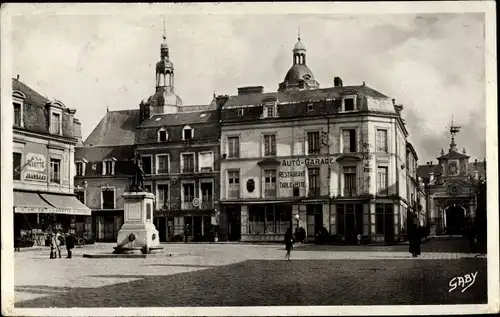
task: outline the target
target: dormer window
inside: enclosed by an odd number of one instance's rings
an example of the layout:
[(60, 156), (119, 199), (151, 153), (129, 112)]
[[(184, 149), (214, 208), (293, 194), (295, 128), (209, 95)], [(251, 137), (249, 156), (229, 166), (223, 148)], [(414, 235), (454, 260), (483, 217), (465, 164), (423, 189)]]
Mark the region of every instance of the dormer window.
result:
[(183, 128), (183, 140), (191, 140), (193, 137), (194, 132), (192, 128), (188, 126), (187, 126)]
[(14, 109), (14, 125), (18, 126), (22, 126), (21, 119), (22, 118), (21, 105), (20, 103), (15, 103), (15, 102), (13, 103)]
[(84, 176), (85, 174), (86, 165), (87, 161), (84, 159), (80, 160), (75, 161), (76, 175), (77, 176)]
[(13, 99), (13, 112), (14, 114), (13, 123), (15, 126), (22, 127), (24, 126), (23, 113), (23, 108), (24, 100), (26, 99), (26, 95), (23, 93), (19, 91), (14, 91), (12, 95)]
[(168, 136), (167, 131), (163, 128), (161, 128), (158, 132), (158, 142), (166, 142), (168, 138)]
[(357, 110), (356, 97), (357, 96), (344, 96), (342, 100), (342, 110), (347, 112), (348, 111), (353, 111)]
[(115, 173), (115, 163), (116, 159), (115, 158), (111, 158), (103, 161), (102, 168), (102, 175), (114, 175)]

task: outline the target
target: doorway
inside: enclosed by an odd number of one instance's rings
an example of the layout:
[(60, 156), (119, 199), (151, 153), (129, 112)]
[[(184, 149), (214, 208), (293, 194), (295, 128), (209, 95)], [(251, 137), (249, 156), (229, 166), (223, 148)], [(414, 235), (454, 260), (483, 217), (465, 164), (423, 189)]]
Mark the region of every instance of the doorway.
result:
[(202, 217), (200, 216), (193, 216), (193, 241), (197, 242), (201, 241), (202, 231)]
[(228, 241), (239, 241), (241, 238), (241, 207), (239, 206), (228, 206), (226, 207), (227, 217), (227, 223), (228, 233), (227, 235)]
[(462, 235), (464, 227), (465, 221), (464, 208), (459, 205), (454, 205), (449, 206), (446, 210), (446, 231), (448, 235)]
[(167, 240), (166, 228), (167, 226), (165, 217), (159, 217), (158, 220), (158, 231), (160, 242), (166, 242)]
[(306, 206), (307, 222), (307, 240), (311, 242), (315, 241), (315, 237), (320, 231), (323, 227), (323, 221), (322, 204), (311, 204)]
[(394, 242), (394, 216), (392, 208), (392, 205), (387, 204), (384, 216), (384, 231), (385, 241), (388, 245), (389, 244)]

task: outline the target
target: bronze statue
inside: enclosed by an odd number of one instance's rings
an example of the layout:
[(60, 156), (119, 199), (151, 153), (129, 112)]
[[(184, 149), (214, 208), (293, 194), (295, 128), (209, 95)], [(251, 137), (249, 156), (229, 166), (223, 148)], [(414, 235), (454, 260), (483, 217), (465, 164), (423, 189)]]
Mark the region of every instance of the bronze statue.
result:
[(136, 151), (134, 154), (134, 163), (135, 169), (130, 190), (132, 192), (139, 192), (144, 191), (144, 176), (145, 174), (142, 168), (142, 162), (140, 154)]

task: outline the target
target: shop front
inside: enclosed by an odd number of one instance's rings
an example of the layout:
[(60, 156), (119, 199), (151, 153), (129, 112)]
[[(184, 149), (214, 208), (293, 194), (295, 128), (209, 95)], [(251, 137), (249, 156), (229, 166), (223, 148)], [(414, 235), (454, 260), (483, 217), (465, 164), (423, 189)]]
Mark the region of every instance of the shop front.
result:
[(65, 233), (71, 232), (79, 236), (83, 235), (85, 231), (85, 220), (91, 216), (91, 210), (80, 202), (74, 195), (14, 190), (14, 235), (17, 240), (19, 238), (33, 241), (35, 245), (46, 245), (47, 234), (57, 230)]
[(100, 242), (116, 242), (118, 237), (118, 233), (122, 226), (124, 222), (124, 210), (94, 210), (92, 213), (93, 216), (91, 220), (92, 235), (95, 237), (95, 241)]
[(287, 202), (281, 203), (268, 203), (264, 203), (241, 205), (241, 241), (283, 241), (285, 234), (289, 228), (293, 228), (292, 217), (292, 204)]

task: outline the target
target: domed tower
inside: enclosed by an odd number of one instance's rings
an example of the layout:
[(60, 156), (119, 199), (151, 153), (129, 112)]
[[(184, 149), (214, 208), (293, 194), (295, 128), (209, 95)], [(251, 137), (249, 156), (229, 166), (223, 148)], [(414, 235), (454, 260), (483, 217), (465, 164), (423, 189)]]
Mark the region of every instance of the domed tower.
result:
[(178, 113), (178, 107), (182, 106), (182, 99), (174, 93), (174, 67), (169, 58), (169, 48), (166, 41), (165, 28), (165, 21), (164, 26), (163, 41), (160, 48), (160, 60), (156, 65), (156, 90), (154, 95), (150, 96), (147, 102), (150, 107), (150, 115), (174, 113)]
[(297, 90), (310, 89), (318, 89), (320, 84), (316, 81), (312, 72), (306, 65), (306, 49), (304, 45), (301, 41), (300, 31), (298, 35), (298, 40), (293, 49), (293, 64), (287, 73), (283, 82), (279, 84), (278, 91)]

